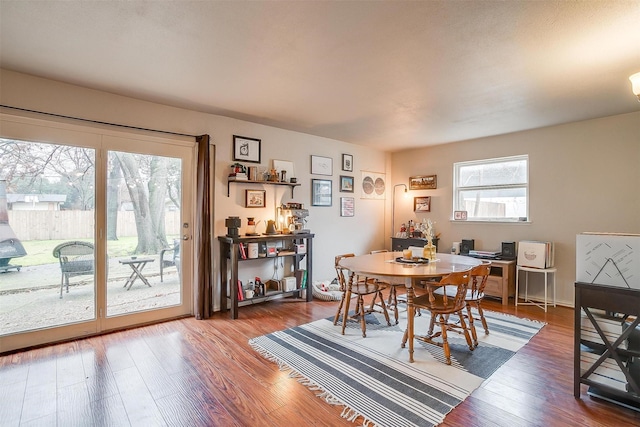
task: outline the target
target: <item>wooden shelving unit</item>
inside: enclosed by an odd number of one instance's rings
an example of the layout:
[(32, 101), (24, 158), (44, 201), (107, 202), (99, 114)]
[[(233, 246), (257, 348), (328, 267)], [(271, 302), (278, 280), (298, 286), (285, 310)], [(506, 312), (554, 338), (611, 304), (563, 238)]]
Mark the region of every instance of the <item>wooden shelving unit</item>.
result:
[(230, 188), (231, 184), (255, 184), (266, 185), (289, 186), (291, 189), (291, 198), (293, 198), (295, 186), (296, 187), (301, 185), (298, 183), (281, 182), (271, 181), (265, 181), (243, 180), (228, 180), (227, 185), (227, 198), (230, 194)]
[[(226, 304), (230, 303), (231, 316), (234, 320), (238, 318), (238, 308), (246, 304), (267, 301), (281, 295), (297, 296), (301, 295), (301, 290), (285, 291), (272, 291), (263, 296), (256, 297), (249, 299), (247, 303), (239, 303), (237, 294), (238, 272), (241, 264), (270, 261), (277, 257), (288, 257), (292, 259), (294, 271), (299, 270), (304, 259), (307, 276), (306, 302), (312, 301), (311, 285), (312, 281), (312, 260), (313, 250), (312, 243), (314, 234), (306, 233), (304, 234), (285, 234), (258, 236), (237, 237), (219, 236), (220, 248), (220, 299), (221, 311), (225, 311), (229, 308)], [(265, 243), (282, 241), (290, 248), (297, 244), (305, 244), (305, 253), (298, 253), (292, 250), (282, 251), (275, 257), (241, 258), (239, 248), (242, 243), (245, 247), (250, 243)], [(229, 288), (229, 295), (226, 293)]]

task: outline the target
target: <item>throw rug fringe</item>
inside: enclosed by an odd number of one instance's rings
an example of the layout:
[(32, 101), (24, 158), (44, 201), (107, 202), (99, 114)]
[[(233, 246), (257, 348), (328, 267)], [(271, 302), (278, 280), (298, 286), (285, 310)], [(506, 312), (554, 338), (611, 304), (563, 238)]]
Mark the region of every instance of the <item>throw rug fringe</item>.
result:
[[(440, 424), (446, 415), (467, 397), (530, 340), (546, 324), (501, 313), (484, 311), (490, 333), (486, 336), (480, 321), (475, 322), (479, 344), (473, 352), (469, 350), (463, 335), (452, 332), (448, 333), (452, 365), (445, 365), (442, 347), (415, 340), (414, 363), (408, 363), (408, 350), (400, 346), (406, 323), (406, 312), (401, 313), (399, 325), (388, 326), (381, 313), (373, 313), (366, 316), (367, 338), (362, 338), (359, 321), (348, 319), (345, 335), (341, 334), (342, 319), (335, 327), (332, 318), (323, 319), (285, 330), (250, 339), (248, 344), (265, 358), (277, 364), (282, 371), (289, 370), (289, 376), (295, 378), (331, 405), (343, 405), (342, 417), (353, 422), (362, 419), (362, 425), (371, 427), (420, 426), (434, 426)], [(422, 315), (415, 318), (416, 333), (426, 333), (430, 317), (424, 310)]]

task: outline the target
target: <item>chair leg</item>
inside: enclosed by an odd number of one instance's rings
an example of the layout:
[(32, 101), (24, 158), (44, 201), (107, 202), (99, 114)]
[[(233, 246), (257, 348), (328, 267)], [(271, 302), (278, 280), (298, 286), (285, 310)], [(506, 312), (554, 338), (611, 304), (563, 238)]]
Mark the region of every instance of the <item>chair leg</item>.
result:
[(431, 317), (428, 331), (427, 336), (432, 336), (433, 334), (434, 327), (435, 323), (435, 317), (432, 313), (431, 316)]
[(397, 286), (391, 286), (387, 305), (388, 307), (392, 305), (393, 305), (394, 310), (394, 314), (395, 324), (399, 324), (398, 317), (398, 309), (397, 294), (396, 290)]
[(440, 320), (439, 322), (441, 330), (442, 344), (443, 349), (446, 362), (449, 365), (451, 365), (450, 349), (447, 337), (447, 328), (446, 321), (443, 315), (440, 315)]
[(476, 331), (474, 323), (474, 318), (471, 309), (470, 303), (467, 303), (466, 306), (469, 322), (469, 330), (470, 328), (474, 348), (478, 346), (477, 334)]
[(475, 348), (471, 340), (471, 337), (469, 333), (469, 330), (464, 319), (464, 316), (462, 310), (457, 313), (460, 319), (460, 323), (464, 333), (468, 346), (472, 352)]
[[(403, 337), (401, 344), (401, 348), (405, 348), (406, 342), (407, 342), (409, 337), (408, 336), (408, 328), (406, 328), (404, 332)], [(413, 339), (413, 337), (410, 338)]]
[(349, 314), (350, 296), (350, 292), (346, 292), (345, 297), (343, 299), (347, 300), (344, 303), (344, 310), (342, 326), (342, 332), (341, 330), (342, 335), (344, 335), (347, 321)]
[[(62, 299), (63, 297), (64, 279), (64, 272), (61, 277), (61, 281), (60, 294), (59, 298)], [(67, 287), (67, 292), (68, 290), (68, 285)]]
[(334, 317), (334, 323), (333, 321), (334, 326), (338, 324), (337, 323), (339, 319), (343, 307), (346, 294), (346, 292), (342, 292), (342, 297), (338, 306), (336, 313)]
[(375, 294), (378, 295), (380, 299), (380, 303), (383, 311), (383, 313), (387, 322), (388, 326), (391, 326), (390, 318), (388, 312), (387, 308), (385, 304), (383, 296), (381, 291), (379, 291)]
[(359, 294), (358, 297), (358, 307), (359, 311), (355, 312), (360, 314), (360, 320), (362, 333), (362, 337), (365, 338), (366, 336), (366, 326), (365, 315), (366, 313), (364, 307), (364, 301), (363, 296)]
[(485, 334), (488, 335), (489, 333), (488, 325), (487, 324), (481, 305), (481, 301), (477, 301), (476, 303), (479, 314), (481, 321), (482, 324), (485, 331)]

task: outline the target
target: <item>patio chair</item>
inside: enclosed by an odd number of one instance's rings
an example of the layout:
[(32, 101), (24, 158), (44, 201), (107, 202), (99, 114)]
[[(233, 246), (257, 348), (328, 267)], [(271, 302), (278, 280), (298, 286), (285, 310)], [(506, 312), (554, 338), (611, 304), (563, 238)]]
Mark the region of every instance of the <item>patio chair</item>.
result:
[[(162, 283), (163, 281), (163, 269), (172, 266), (176, 266), (180, 273), (180, 242), (178, 239), (174, 239), (172, 247), (166, 248), (160, 251), (160, 277)], [(165, 260), (165, 253), (172, 252), (172, 254), (167, 254)]]
[(85, 275), (93, 275), (95, 270), (94, 267), (94, 246), (92, 243), (80, 241), (69, 241), (56, 246), (53, 251), (53, 256), (59, 259), (61, 271), (61, 280), (60, 297), (62, 299), (63, 289), (66, 284), (66, 292), (69, 292), (69, 277)]

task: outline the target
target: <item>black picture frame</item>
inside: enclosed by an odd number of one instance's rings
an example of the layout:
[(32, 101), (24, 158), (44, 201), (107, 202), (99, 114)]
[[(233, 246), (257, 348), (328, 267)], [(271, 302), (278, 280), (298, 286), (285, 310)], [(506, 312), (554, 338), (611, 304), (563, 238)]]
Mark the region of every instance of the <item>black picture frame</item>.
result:
[(342, 170), (344, 171), (353, 172), (353, 156), (349, 154), (342, 154)]
[(354, 177), (341, 175), (340, 178), (340, 191), (342, 192), (346, 192), (353, 193), (354, 191)]
[(312, 185), (311, 198), (312, 206), (332, 206), (332, 180), (316, 179), (312, 179)]
[(255, 138), (245, 137), (237, 135), (233, 135), (233, 160), (238, 161), (252, 163), (261, 163), (261, 140)]

